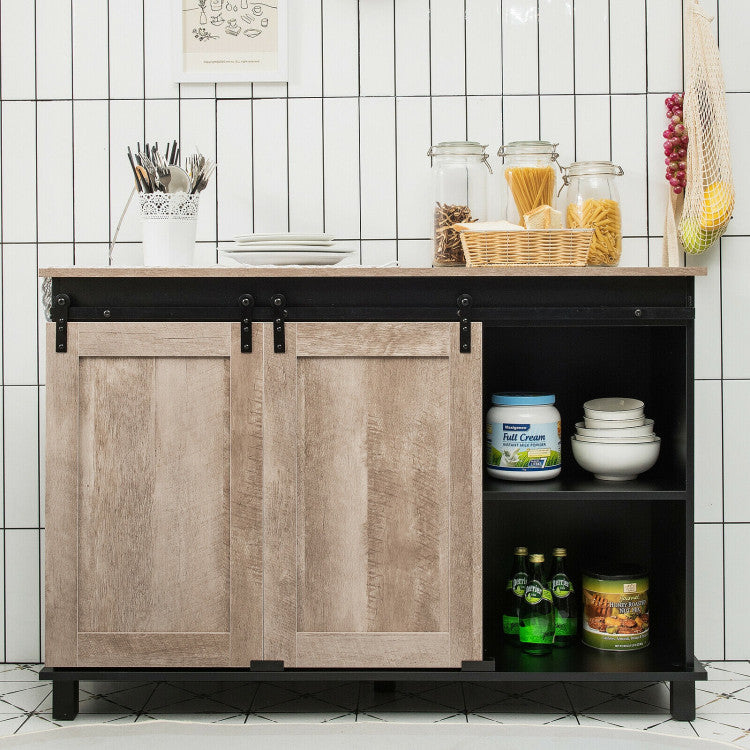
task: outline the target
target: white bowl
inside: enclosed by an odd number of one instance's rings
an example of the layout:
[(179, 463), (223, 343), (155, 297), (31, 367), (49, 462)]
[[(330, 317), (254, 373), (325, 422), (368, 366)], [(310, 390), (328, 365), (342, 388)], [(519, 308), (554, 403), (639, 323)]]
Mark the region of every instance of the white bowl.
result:
[(575, 428), (578, 435), (593, 437), (633, 437), (644, 436), (653, 434), (654, 419), (646, 419), (644, 425), (621, 428), (586, 428), (584, 422), (576, 423)]
[(646, 424), (646, 419), (644, 415), (633, 419), (611, 420), (607, 420), (588, 417), (586, 415), (584, 422), (586, 428), (595, 428), (618, 429), (642, 426)]
[(621, 420), (642, 417), (644, 412), (644, 402), (636, 399), (615, 397), (616, 398), (600, 398), (591, 400), (584, 403), (584, 412), (586, 417), (605, 420)]
[(574, 438), (583, 442), (595, 442), (621, 444), (627, 444), (651, 442), (660, 438), (653, 434), (640, 436), (620, 437), (602, 437), (586, 436), (578, 434)]
[(635, 479), (638, 475), (653, 467), (658, 458), (661, 442), (659, 437), (650, 442), (629, 444), (617, 443), (596, 443), (580, 441), (574, 436), (571, 440), (573, 455), (578, 464), (584, 469), (594, 474), (597, 479), (616, 481), (623, 481)]

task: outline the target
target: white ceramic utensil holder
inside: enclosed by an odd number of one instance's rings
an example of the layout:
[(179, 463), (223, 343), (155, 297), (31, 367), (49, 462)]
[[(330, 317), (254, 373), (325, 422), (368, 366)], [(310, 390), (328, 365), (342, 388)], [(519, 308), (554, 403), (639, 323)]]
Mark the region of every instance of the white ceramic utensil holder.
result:
[(185, 193), (139, 193), (143, 230), (144, 265), (164, 267), (187, 266), (193, 265), (199, 203), (199, 195), (189, 195)]

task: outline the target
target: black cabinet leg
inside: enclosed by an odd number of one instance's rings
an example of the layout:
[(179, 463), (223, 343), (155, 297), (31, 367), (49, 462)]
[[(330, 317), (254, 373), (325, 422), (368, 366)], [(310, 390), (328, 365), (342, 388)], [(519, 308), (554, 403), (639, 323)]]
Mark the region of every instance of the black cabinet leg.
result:
[(670, 684), (670, 711), (673, 719), (680, 721), (690, 721), (695, 719), (695, 683), (692, 681), (672, 681)]
[(75, 719), (78, 713), (79, 703), (79, 681), (71, 681), (53, 680), (53, 690), (52, 694), (53, 708), (53, 719), (58, 720), (71, 720)]

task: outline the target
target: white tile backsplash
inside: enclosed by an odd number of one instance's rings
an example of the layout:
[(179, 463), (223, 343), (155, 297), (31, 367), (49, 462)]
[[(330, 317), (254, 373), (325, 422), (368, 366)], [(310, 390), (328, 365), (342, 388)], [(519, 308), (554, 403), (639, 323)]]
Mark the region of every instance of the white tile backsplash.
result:
[(5, 632), (6, 651), (5, 660), (11, 662), (35, 662), (39, 660), (41, 635), (39, 626), (40, 614), (40, 532), (36, 530), (6, 530), (4, 547), (5, 555)]
[(36, 94), (36, 62), (35, 58), (36, 34), (35, 3), (25, 2), (10, 2), (4, 0), (1, 7), (2, 19), (0, 26), (0, 88), (3, 100), (22, 99), (34, 99)]
[(596, 94), (609, 93), (610, 68), (609, 23), (608, 3), (597, 0), (576, 0), (574, 21), (575, 31), (575, 90), (577, 94)]
[(603, 95), (593, 95), (577, 98), (576, 105), (576, 161), (605, 161), (611, 159), (610, 111), (611, 97)]
[(323, 232), (323, 206), (323, 104), (320, 98), (311, 99), (289, 99), (289, 219), (291, 232)]
[(38, 419), (39, 407), (37, 386), (7, 386), (3, 387), (3, 418), (5, 471), (4, 492), (5, 526), (11, 528), (36, 528), (39, 524), (39, 480)]
[(722, 400), (722, 385), (720, 380), (695, 380), (695, 471), (694, 475), (695, 487), (695, 522), (721, 522), (723, 518), (723, 477), (721, 469), (722, 459), (723, 425)]
[(466, 47), (466, 93), (470, 95), (499, 95), (502, 90), (502, 48), (500, 0), (466, 0), (466, 38), (469, 42)]
[(698, 659), (707, 659), (716, 654), (722, 654), (724, 650), (724, 592), (723, 525), (718, 523), (696, 525), (694, 538), (695, 550), (695, 630), (694, 634), (695, 644), (695, 653)]
[(394, 15), (395, 3), (385, 2), (359, 3), (359, 80), (361, 96), (393, 96), (395, 92), (395, 75), (394, 71), (395, 45), (394, 37), (395, 31)]
[(395, 99), (390, 98), (366, 98), (361, 100), (360, 155), (360, 171), (361, 239), (378, 239), (397, 236), (396, 213), (396, 116)]
[(717, 245), (713, 251), (698, 255), (688, 255), (685, 263), (689, 266), (708, 266), (708, 275), (695, 278), (695, 305), (696, 309), (695, 328), (695, 350), (700, 353), (695, 362), (695, 379), (719, 379), (722, 375), (722, 322), (721, 299), (721, 254)]
[(539, 7), (539, 86), (541, 94), (567, 94), (574, 90), (575, 74), (575, 60), (573, 10), (573, 0), (540, 0)]
[(464, 13), (464, 5), (453, 0), (431, 0), (430, 9), (431, 51), (431, 94), (436, 95), (452, 95), (466, 92), (465, 50), (466, 44)]
[(750, 66), (750, 46), (747, 42), (746, 24), (738, 21), (747, 10), (746, 0), (721, 0), (721, 12), (718, 21), (721, 46), (721, 57), (724, 70), (727, 91), (747, 91), (747, 71)]
[(34, 242), (37, 238), (36, 154), (36, 103), (32, 101), (4, 101), (2, 105), (2, 211), (3, 242)]
[[(108, 0), (109, 14), (109, 95), (111, 99), (144, 98), (144, 4), (126, 0)], [(163, 46), (168, 46), (170, 41), (169, 36), (171, 28), (162, 28)], [(149, 24), (158, 23), (158, 19), (149, 20)], [(157, 44), (154, 39), (151, 44)], [(162, 59), (161, 64), (167, 62)]]
[(289, 59), (289, 95), (296, 97), (322, 97), (323, 78), (321, 37), (322, 31), (322, 5), (308, 0), (289, 0), (289, 17), (297, 19), (297, 23), (290, 23), (288, 31)]
[(430, 0), (412, 0), (408, 2), (397, 2), (395, 10), (395, 27), (396, 95), (401, 96), (430, 95), (431, 75)]
[(503, 67), (503, 95), (539, 94), (539, 72), (537, 18), (537, 0), (502, 0), (502, 37), (503, 59), (506, 64)]
[(671, 93), (683, 90), (682, 71), (682, 40), (683, 4), (682, 0), (651, 0), (647, 5), (647, 26), (648, 30), (647, 53), (648, 92)]
[(724, 610), (725, 622), (725, 658), (729, 660), (745, 659), (747, 655), (747, 623), (750, 618), (750, 601), (743, 594), (746, 587), (747, 573), (747, 555), (750, 548), (750, 524), (724, 523), (725, 560), (724, 565), (724, 589), (726, 593), (726, 602)]
[(109, 213), (110, 199), (109, 190), (103, 187), (109, 185), (109, 106), (107, 101), (74, 101), (73, 167), (74, 171), (74, 239), (79, 242), (109, 242)]
[(412, 238), (428, 238), (433, 229), (430, 211), (423, 208), (427, 199), (432, 203), (434, 189), (432, 183), (430, 169), (430, 159), (426, 156), (431, 144), (431, 108), (430, 99), (426, 97), (399, 97), (396, 101), (396, 108), (398, 124), (397, 133), (397, 179), (399, 185), (409, 185), (411, 189), (399, 191), (398, 200), (398, 215), (399, 237)]
[(228, 99), (219, 101), (217, 105), (217, 132), (222, 134), (217, 141), (216, 162), (221, 165), (215, 176), (218, 203), (221, 207), (219, 214), (218, 236), (220, 241), (230, 241), (238, 234), (245, 234), (253, 231), (253, 122), (252, 115), (253, 101)]
[[(289, 209), (287, 171), (287, 101), (279, 99), (271, 100), (257, 100), (253, 102), (252, 153), (253, 167), (254, 227), (256, 232), (288, 232)], [(228, 140), (226, 144), (232, 144), (233, 140)]]
[(645, 22), (646, 0), (609, 0), (610, 34), (609, 32), (610, 54), (609, 68), (611, 79), (611, 89), (613, 93), (631, 94), (646, 91), (646, 26)]
[(3, 381), (5, 385), (32, 385), (37, 383), (37, 315), (36, 244), (11, 245), (6, 243), (3, 247), (2, 258), (3, 306)]
[(40, 242), (73, 242), (73, 139), (72, 135), (73, 121), (72, 101), (40, 101), (37, 106), (37, 156), (40, 167), (37, 174), (38, 238)]
[(59, 0), (36, 0), (36, 70), (37, 98), (42, 99), (72, 99), (72, 41), (70, 33), (61, 33), (61, 30), (69, 30), (71, 26), (72, 3), (66, 3)]
[[(171, 4), (162, 0), (94, 0), (15, 2), (0, 0), (0, 123), (2, 142), (0, 201), (4, 328), (2, 375), (8, 394), (24, 393), (29, 401), (6, 412), (5, 456), (6, 521), (34, 527), (11, 540), (5, 555), (6, 573), (13, 567), (7, 618), (0, 617), (0, 632), (9, 623), (8, 658), (38, 659), (39, 479), (41, 468), (33, 425), (40, 425), (45, 358), (38, 348), (36, 253), (41, 264), (107, 265), (109, 240), (133, 183), (124, 149), (135, 141), (181, 138), (184, 154), (197, 146), (220, 162), (217, 177), (202, 197), (196, 254), (207, 263), (215, 260), (216, 242), (250, 230), (330, 231), (356, 250), (356, 259), (374, 265), (430, 266), (433, 192), (427, 148), (440, 140), (472, 139), (488, 144), (495, 175), (489, 181), (490, 219), (500, 217), (504, 170), (495, 153), (502, 142), (540, 138), (559, 143), (561, 160), (612, 158), (626, 170), (620, 185), (625, 232), (622, 265), (660, 265), (666, 191), (662, 147), (665, 95), (682, 89), (681, 0), (290, 0), (290, 79), (288, 84), (175, 84), (168, 41)], [(728, 447), (743, 439), (743, 418), (750, 410), (750, 368), (744, 310), (748, 310), (750, 163), (745, 124), (750, 118), (750, 90), (744, 30), (750, 20), (750, 6), (741, 0), (703, 0), (708, 12), (717, 14), (727, 85), (737, 207), (727, 237), (705, 255), (688, 258), (688, 264), (708, 265), (709, 277), (696, 279), (696, 426), (703, 457), (696, 470), (697, 562), (711, 573), (697, 573), (697, 608), (715, 613), (696, 629), (696, 649), (702, 657), (750, 656), (740, 634), (742, 621), (727, 609), (727, 637), (718, 611), (722, 569), (727, 571), (727, 591), (738, 589), (730, 571), (748, 567), (744, 522), (750, 521), (740, 464)], [(142, 263), (138, 210), (131, 206), (113, 257), (116, 266)], [(13, 442), (7, 420), (19, 425), (21, 440)], [(716, 543), (726, 529), (726, 560)], [(18, 597), (21, 584), (33, 593)]]
[(106, 99), (109, 95), (109, 53), (108, 49), (109, 25), (109, 13), (107, 3), (100, 0), (76, 0), (72, 5), (73, 73), (73, 96), (78, 99)]
[(358, 48), (359, 34), (358, 26), (359, 22), (358, 3), (353, 3), (348, 0), (322, 0), (322, 45), (323, 95), (327, 97), (358, 96), (359, 92)]
[(750, 415), (750, 380), (724, 380), (723, 385), (723, 433), (724, 499), (724, 520), (728, 522), (750, 522), (750, 495), (747, 491), (746, 465), (742, 456), (742, 447), (746, 442), (748, 415)]
[(358, 100), (354, 98), (324, 99), (323, 106), (324, 138), (324, 189), (325, 231), (343, 238), (359, 238), (360, 224), (359, 180), (359, 107)]
[(747, 237), (724, 237), (721, 241), (721, 312), (723, 352), (723, 376), (729, 378), (750, 378), (750, 348), (748, 344), (747, 312), (750, 307), (750, 285), (747, 280), (750, 276), (750, 256)]

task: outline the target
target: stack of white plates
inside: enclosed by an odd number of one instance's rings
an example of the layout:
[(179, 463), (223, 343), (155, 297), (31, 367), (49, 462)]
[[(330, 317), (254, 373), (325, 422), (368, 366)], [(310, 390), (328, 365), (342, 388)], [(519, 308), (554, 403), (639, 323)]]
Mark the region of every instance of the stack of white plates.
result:
[(227, 265), (238, 263), (248, 265), (333, 265), (341, 261), (354, 251), (350, 249), (336, 247), (334, 236), (326, 234), (260, 234), (240, 235), (234, 238), (234, 246), (220, 251), (220, 261)]
[(653, 431), (654, 420), (645, 418), (644, 402), (636, 399), (615, 397), (595, 399), (584, 403), (584, 421), (576, 423), (576, 435), (572, 436), (572, 446), (575, 459), (585, 469), (592, 472), (598, 479), (615, 480), (630, 480), (651, 468), (658, 458), (661, 440)]

